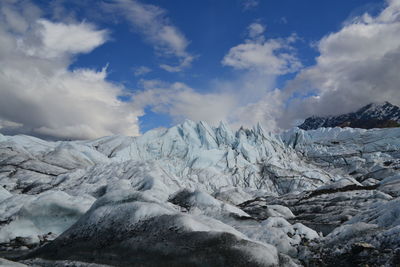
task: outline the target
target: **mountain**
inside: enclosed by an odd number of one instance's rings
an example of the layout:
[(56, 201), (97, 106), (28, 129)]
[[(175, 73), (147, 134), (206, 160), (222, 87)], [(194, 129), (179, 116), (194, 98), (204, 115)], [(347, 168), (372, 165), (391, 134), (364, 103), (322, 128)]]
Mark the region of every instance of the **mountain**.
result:
[(324, 128), (307, 131), (295, 128), (278, 135), (269, 133), (260, 126), (234, 131), (225, 123), (212, 127), (203, 122), (186, 121), (171, 128), (152, 130), (138, 137), (112, 136), (86, 141), (46, 141), (30, 136), (0, 136), (0, 264), (12, 266), (9, 260), (18, 261), (15, 266), (287, 266), (317, 266), (324, 265), (353, 266), (366, 263), (371, 266), (396, 266), (398, 259), (400, 216), (400, 128), (380, 129)]
[(372, 103), (361, 108), (357, 111), (352, 113), (345, 114), (337, 116), (321, 117), (317, 117), (315, 116), (307, 118), (304, 123), (297, 127), (306, 130), (316, 129), (322, 127), (345, 127), (369, 129), (376, 128), (383, 128), (400, 127), (400, 107), (393, 105), (388, 102), (383, 103)]

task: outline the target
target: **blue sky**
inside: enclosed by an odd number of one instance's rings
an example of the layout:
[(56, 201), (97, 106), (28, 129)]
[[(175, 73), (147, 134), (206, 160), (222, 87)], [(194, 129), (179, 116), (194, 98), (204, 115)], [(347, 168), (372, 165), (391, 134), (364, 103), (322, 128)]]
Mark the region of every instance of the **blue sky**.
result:
[[(315, 0), (308, 0), (304, 2), (294, 0), (272, 1), (254, 1), (258, 5), (245, 9), (243, 1), (227, 0), (190, 1), (176, 0), (141, 1), (158, 6), (166, 10), (168, 17), (175, 26), (181, 30), (190, 42), (188, 50), (198, 56), (190, 68), (181, 73), (170, 73), (156, 67), (162, 59), (155, 54), (153, 49), (125, 20), (115, 24), (110, 21), (94, 21), (101, 28), (106, 28), (110, 30), (112, 40), (97, 48), (88, 54), (79, 55), (71, 68), (80, 67), (100, 68), (109, 63), (109, 79), (116, 82), (124, 82), (133, 90), (142, 77), (136, 77), (132, 75), (134, 67), (147, 66), (153, 70), (147, 77), (173, 82), (177, 80), (185, 82), (201, 90), (207, 90), (209, 80), (219, 77), (230, 77), (235, 74), (231, 69), (221, 65), (221, 60), (230, 48), (242, 42), (249, 25), (256, 21), (266, 26), (267, 30), (266, 35), (270, 38), (286, 37), (294, 33), (298, 35), (301, 40), (295, 44), (299, 56), (305, 65), (314, 64), (318, 51), (312, 47), (312, 43), (316, 42), (329, 33), (340, 29), (344, 21), (352, 16), (368, 11), (373, 11), (382, 7), (382, 1), (377, 0), (373, 1), (363, 0), (338, 1), (330, 0), (325, 1)], [(88, 13), (80, 10), (81, 14), (77, 16), (78, 20), (87, 20)]]
[[(387, 35), (393, 36), (392, 28), (398, 25), (398, 17), (394, 16), (400, 3), (396, 0), (385, 1), (371, 0), (309, 0), (305, 1), (291, 0), (209, 0), (195, 1), (173, 0), (146, 0), (62, 1), (21, 1), (13, 3), (6, 1), (2, 5), (2, 24), (7, 29), (4, 34), (25, 49), (16, 51), (22, 62), (39, 58), (43, 64), (53, 64), (65, 72), (70, 83), (71, 106), (87, 106), (88, 114), (97, 111), (98, 117), (88, 117), (86, 121), (96, 121), (105, 125), (90, 125), (85, 121), (75, 122), (69, 119), (62, 125), (53, 122), (45, 112), (52, 112), (51, 108), (39, 111), (36, 125), (27, 125), (26, 120), (13, 118), (0, 110), (0, 117), (3, 121), (3, 132), (28, 132), (32, 129), (39, 129), (37, 135), (52, 135), (62, 137), (55, 128), (65, 128), (72, 132), (72, 138), (96, 136), (95, 131), (105, 134), (130, 133), (124, 130), (115, 130), (125, 123), (135, 123), (135, 135), (153, 128), (170, 126), (185, 119), (204, 120), (214, 125), (220, 120), (228, 121), (234, 128), (240, 125), (249, 126), (260, 120), (264, 126), (273, 130), (286, 128), (312, 114), (325, 115), (337, 112), (338, 103), (343, 103), (342, 112), (371, 101), (373, 97), (362, 97), (364, 84), (370, 83), (369, 77), (356, 76), (357, 65), (377, 56), (371, 54), (375, 47), (367, 47), (360, 59), (348, 63), (355, 46), (361, 46), (385, 35), (385, 29), (373, 30), (381, 25), (387, 26)], [(93, 99), (106, 95), (112, 99), (99, 102), (107, 103), (104, 107), (96, 106), (89, 110), (92, 100), (81, 101), (85, 90), (81, 82), (88, 79), (78, 75), (97, 75), (100, 89), (92, 94)], [(130, 119), (120, 121), (116, 127), (100, 118), (99, 109), (112, 110)], [(350, 83), (333, 85), (343, 74), (338, 66), (346, 66), (349, 77)], [(390, 44), (384, 54), (379, 54), (380, 60), (397, 49), (396, 41), (387, 39)], [(59, 53), (51, 58), (37, 52), (45, 49)], [(396, 104), (398, 93), (391, 89), (382, 98), (393, 97)], [(340, 90), (352, 96), (341, 100), (338, 94)], [(75, 26), (82, 29), (82, 34), (75, 34), (78, 30), (68, 32)], [(85, 134), (75, 134), (76, 129), (82, 129), (87, 127)], [(115, 100), (123, 102), (118, 109), (113, 106)], [(344, 61), (336, 62), (339, 49)], [(359, 92), (349, 91), (355, 83)], [(56, 79), (56, 73), (42, 79)], [(365, 40), (365, 31), (370, 31), (372, 35)], [(393, 81), (390, 86), (397, 87), (397, 81)], [(57, 40), (49, 46), (47, 40)], [(392, 14), (389, 21), (386, 13)], [(41, 68), (39, 73), (47, 73)], [(376, 77), (377, 82), (384, 77)]]
[[(71, 67), (78, 67), (101, 68), (105, 64), (109, 64), (109, 74), (108, 79), (115, 82), (122, 82), (131, 90), (137, 90), (140, 79), (159, 79), (170, 82), (179, 81), (184, 82), (200, 91), (210, 90), (210, 81), (219, 78), (229, 79), (237, 74), (230, 68), (221, 65), (221, 60), (230, 48), (242, 42), (249, 25), (256, 21), (266, 26), (266, 35), (270, 38), (277, 38), (289, 36), (294, 33), (298, 35), (301, 40), (295, 44), (299, 57), (304, 65), (313, 65), (318, 52), (312, 45), (328, 33), (338, 31), (341, 27), (343, 22), (352, 16), (360, 14), (367, 10), (372, 12), (382, 7), (382, 1), (353, 0), (349, 1), (332, 1), (309, 0), (305, 2), (295, 0), (273, 1), (275, 0), (254, 1), (254, 6), (246, 7), (246, 1), (230, 0), (185, 1), (181, 0), (173, 1), (159, 0), (142, 2), (161, 7), (167, 11), (167, 15), (175, 26), (181, 30), (190, 42), (187, 50), (198, 56), (190, 68), (178, 73), (167, 72), (157, 67), (160, 60), (169, 60), (157, 57), (153, 50), (126, 21), (117, 24), (109, 23), (98, 23), (99, 27), (110, 29), (113, 40), (97, 48), (89, 54), (79, 56)], [(164, 114), (157, 114), (148, 109), (145, 115), (141, 117), (142, 132), (160, 126), (170, 126), (172, 122), (170, 118)], [(133, 75), (134, 68), (145, 66), (151, 68), (152, 72), (139, 77)], [(286, 80), (294, 75), (283, 76), (277, 82), (277, 87), (283, 87)], [(86, 15), (84, 11), (80, 18), (84, 21)]]

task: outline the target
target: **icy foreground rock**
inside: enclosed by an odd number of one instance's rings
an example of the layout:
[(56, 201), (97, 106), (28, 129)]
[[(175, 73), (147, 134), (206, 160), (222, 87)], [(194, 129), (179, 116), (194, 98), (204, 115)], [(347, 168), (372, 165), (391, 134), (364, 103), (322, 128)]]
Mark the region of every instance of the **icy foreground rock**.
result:
[[(378, 129), (368, 130), (339, 128), (304, 131), (296, 128), (278, 136), (266, 132), (259, 126), (234, 132), (225, 123), (215, 128), (202, 123), (186, 122), (169, 129), (153, 130), (139, 137), (113, 136), (90, 141), (49, 142), (27, 136), (0, 136), (0, 249), (14, 251), (23, 248), (31, 252), (18, 260), (24, 259), (23, 263), (44, 266), (76, 262), (122, 266), (155, 266), (163, 262), (177, 266), (250, 266), (291, 266), (316, 263), (316, 258), (335, 264), (333, 255), (346, 255), (347, 262), (364, 260), (354, 255), (353, 242), (369, 243), (378, 254), (389, 248), (391, 252), (376, 258), (380, 264), (390, 266), (395, 260), (400, 242), (398, 201), (400, 186), (400, 129)], [(345, 248), (338, 249), (339, 244), (345, 244)], [(381, 221), (392, 221), (388, 225)], [(360, 234), (352, 234), (361, 229)]]

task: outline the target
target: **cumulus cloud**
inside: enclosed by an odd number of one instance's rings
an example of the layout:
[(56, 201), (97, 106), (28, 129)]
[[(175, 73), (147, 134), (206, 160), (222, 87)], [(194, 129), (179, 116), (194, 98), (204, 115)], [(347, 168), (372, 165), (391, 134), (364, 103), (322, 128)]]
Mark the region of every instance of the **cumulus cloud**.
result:
[(223, 59), (221, 63), (226, 66), (230, 66), (239, 71), (236, 79), (228, 80), (218, 80), (214, 81), (213, 87), (224, 93), (219, 95), (220, 98), (226, 95), (233, 96), (235, 100), (233, 107), (224, 119), (236, 128), (243, 126), (250, 127), (260, 122), (267, 129), (271, 131), (275, 131), (279, 130), (279, 120), (284, 109), (285, 95), (275, 87), (277, 77), (281, 75), (293, 72), (299, 69), (302, 65), (296, 55), (296, 51), (292, 45), (298, 38), (294, 35), (280, 39), (269, 39), (265, 38), (265, 26), (257, 22), (248, 25), (248, 35), (244, 42), (230, 49)]
[(294, 48), (291, 44), (297, 40), (295, 34), (287, 38), (269, 39), (266, 40), (263, 34), (265, 29), (260, 23), (254, 23), (249, 26), (249, 38), (245, 40), (245, 42), (230, 49), (228, 53), (222, 60), (222, 64), (226, 66), (230, 66), (236, 69), (255, 71), (265, 74), (274, 75), (280, 75), (297, 71), (302, 67), (300, 60), (296, 56)]
[(214, 89), (207, 93), (200, 93), (187, 85), (179, 82), (169, 83), (157, 80), (141, 80), (143, 90), (133, 95), (134, 105), (143, 109), (150, 107), (153, 112), (167, 114), (172, 118), (175, 123), (181, 122), (185, 119), (190, 119), (196, 121), (202, 120), (214, 126), (218, 125), (220, 121), (228, 122), (232, 127), (237, 128), (242, 126), (251, 127), (259, 123), (269, 130), (274, 131), (278, 129), (277, 119), (283, 107), (282, 95), (279, 89), (273, 90), (274, 81), (273, 77), (258, 75), (251, 73), (246, 73), (233, 80), (215, 80), (210, 87)]
[[(0, 131), (8, 133), (23, 133), (60, 138), (91, 138), (118, 133), (130, 135), (135, 135), (139, 133), (137, 117), (142, 114), (140, 109), (135, 109), (128, 103), (118, 101), (118, 96), (124, 94), (124, 88), (106, 81), (106, 69), (99, 70), (83, 69), (68, 70), (74, 56), (80, 53), (87, 53), (106, 42), (108, 36), (107, 31), (97, 29), (94, 25), (87, 23), (72, 24), (56, 23), (40, 18), (40, 11), (32, 5), (13, 5), (2, 2), (1, 9), (0, 23), (5, 27), (0, 27), (0, 63), (2, 67), (0, 73)], [(13, 18), (18, 18), (19, 24), (15, 23)], [(28, 16), (22, 15), (29, 13), (37, 16)]]
[[(234, 79), (215, 79), (210, 84), (208, 93), (201, 93), (182, 83), (170, 83), (154, 80), (142, 80), (143, 91), (134, 95), (135, 106), (141, 106), (142, 110), (149, 106), (153, 112), (169, 114), (175, 122), (179, 122), (186, 118), (193, 120), (202, 120), (214, 125), (224, 120), (236, 128), (242, 126), (251, 127), (259, 122), (267, 129), (273, 131), (278, 129), (277, 117), (283, 111), (283, 96), (279, 90), (275, 89), (276, 78), (279, 74), (287, 72), (291, 67), (288, 62), (283, 63), (276, 67), (270, 67), (267, 62), (260, 65), (258, 61), (246, 60), (246, 67), (239, 67), (235, 64), (227, 64), (231, 56), (232, 48), (221, 63), (241, 70)], [(248, 28), (249, 39), (244, 42), (262, 46), (269, 46), (271, 42), (280, 43), (280, 50), (284, 46), (291, 52), (290, 56), (296, 59), (296, 65), (300, 64), (294, 53), (294, 49), (286, 47), (295, 40), (266, 40), (264, 36), (265, 27), (258, 23), (253, 23)], [(273, 52), (268, 57), (273, 60), (272, 65), (281, 60), (282, 54)]]
[(33, 27), (33, 34), (28, 33), (23, 36), (25, 37), (17, 39), (17, 44), (22, 52), (30, 56), (42, 58), (52, 58), (69, 56), (73, 54), (83, 53), (87, 53), (91, 51), (96, 47), (104, 43), (107, 38), (107, 31), (103, 30), (96, 30), (94, 25), (86, 23), (74, 24), (54, 23), (44, 19), (38, 19)]
[(140, 106), (144, 108), (148, 106), (155, 112), (168, 114), (173, 118), (175, 122), (179, 122), (185, 119), (190, 119), (196, 121), (202, 120), (212, 124), (216, 124), (223, 120), (227, 119), (237, 104), (237, 98), (233, 95), (222, 92), (202, 93), (197, 92), (192, 88), (182, 83), (170, 83), (154, 80), (142, 80), (143, 91), (135, 94), (134, 99), (135, 106)]
[[(210, 83), (207, 93), (199, 92), (184, 83), (169, 83), (157, 80), (141, 80), (142, 91), (133, 95), (134, 106), (144, 109), (149, 108), (154, 112), (168, 114), (175, 122), (180, 122), (184, 119), (202, 120), (214, 125), (224, 120), (236, 128), (242, 126), (250, 127), (258, 122), (271, 131), (277, 130), (278, 126), (277, 119), (282, 111), (284, 105), (283, 96), (279, 90), (275, 89), (276, 78), (280, 75), (293, 71), (302, 65), (296, 56), (295, 49), (290, 45), (297, 40), (294, 35), (284, 39), (266, 39), (264, 35), (265, 26), (256, 22), (248, 26), (248, 36), (244, 43), (232, 48), (224, 58), (222, 64), (240, 70), (233, 79), (215, 79)], [(235, 49), (243, 45), (255, 45), (255, 51), (236, 55)]]
[(152, 44), (157, 53), (167, 58), (174, 57), (179, 61), (175, 65), (165, 64), (160, 64), (160, 67), (165, 70), (171, 72), (178, 72), (190, 67), (192, 62), (195, 58), (195, 56), (186, 51), (189, 42), (180, 30), (172, 24), (166, 14), (166, 10), (154, 5), (145, 4), (135, 0), (115, 0), (110, 3), (105, 4), (106, 9), (121, 14), (133, 25), (134, 29), (141, 33), (145, 38), (148, 43)]
[(400, 0), (389, 0), (381, 13), (375, 16), (366, 13), (346, 22), (340, 30), (324, 37), (318, 42), (317, 47), (320, 54), (316, 59), (316, 64), (301, 71), (294, 80), (290, 82), (285, 92), (289, 98), (293, 93), (304, 97), (292, 99), (289, 110), (282, 122), (287, 125), (296, 118), (304, 118), (311, 115), (333, 115), (345, 112), (351, 112), (362, 106), (371, 102), (389, 101), (395, 104), (400, 105), (400, 77), (398, 73), (400, 66)]
[(251, 127), (259, 123), (268, 131), (275, 132), (280, 130), (280, 126), (277, 120), (281, 115), (282, 111), (284, 108), (284, 103), (281, 91), (277, 89), (267, 91), (258, 101), (248, 103), (245, 105), (241, 105), (232, 111), (233, 113), (231, 117), (232, 119), (231, 124), (236, 128), (241, 127), (239, 126)]
[[(231, 64), (227, 64), (228, 57), (231, 57), (232, 48), (223, 61), (223, 64), (244, 70), (237, 75), (235, 79), (216, 79), (211, 82), (207, 93), (201, 93), (183, 83), (169, 83), (157, 80), (141, 80), (143, 91), (136, 93), (133, 97), (134, 105), (143, 109), (150, 107), (153, 112), (169, 114), (175, 122), (181, 122), (183, 119), (200, 120), (206, 121), (212, 125), (216, 125), (221, 121), (226, 121), (236, 128), (243, 126), (251, 126), (259, 122), (270, 130), (275, 130), (277, 126), (276, 119), (276, 115), (281, 110), (282, 106), (281, 96), (279, 90), (274, 90), (275, 81), (278, 73), (283, 72), (283, 67), (279, 66), (279, 71), (266, 72), (265, 65), (261, 66), (256, 62), (247, 61), (246, 68), (241, 68)], [(271, 41), (264, 38), (263, 34), (265, 30), (264, 26), (258, 23), (253, 23), (248, 28), (248, 34), (249, 38), (244, 42), (262, 46)], [(280, 44), (280, 49), (292, 42), (288, 40), (272, 40)], [(276, 54), (272, 52), (269, 58), (277, 58), (283, 55), (280, 53)]]

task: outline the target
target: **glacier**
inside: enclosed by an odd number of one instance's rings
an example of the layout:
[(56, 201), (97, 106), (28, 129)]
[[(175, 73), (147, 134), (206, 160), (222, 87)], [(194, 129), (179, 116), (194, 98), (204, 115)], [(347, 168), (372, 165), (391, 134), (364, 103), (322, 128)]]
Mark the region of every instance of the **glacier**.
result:
[[(381, 129), (325, 128), (307, 131), (297, 128), (278, 134), (269, 133), (260, 126), (233, 131), (225, 122), (214, 128), (203, 122), (186, 121), (168, 129), (154, 129), (138, 137), (114, 136), (82, 141), (47, 141), (29, 136), (0, 136), (0, 256), (26, 265), (48, 266), (74, 264), (81, 266), (125, 265), (150, 266), (158, 265), (162, 262), (175, 266), (224, 265), (247, 266), (296, 266), (317, 264), (321, 261), (334, 264), (339, 256), (346, 260), (339, 264), (362, 262), (391, 266), (400, 254), (400, 213), (399, 209), (400, 181), (400, 128)], [(379, 254), (374, 261), (363, 256), (367, 251)], [(354, 246), (363, 242), (373, 247), (364, 246)]]

